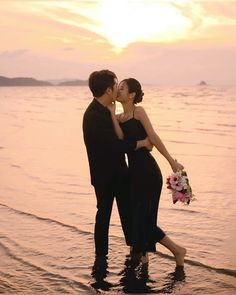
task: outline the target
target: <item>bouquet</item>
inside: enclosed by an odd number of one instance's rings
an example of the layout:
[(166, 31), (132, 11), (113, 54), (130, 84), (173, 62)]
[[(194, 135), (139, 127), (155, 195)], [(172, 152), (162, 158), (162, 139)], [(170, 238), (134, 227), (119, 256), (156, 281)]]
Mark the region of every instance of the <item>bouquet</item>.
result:
[(186, 171), (182, 170), (180, 170), (176, 172), (171, 174), (167, 179), (166, 184), (167, 184), (167, 188), (171, 190), (172, 195), (172, 199), (174, 204), (178, 201), (188, 204), (193, 200), (193, 196), (192, 190), (189, 184), (189, 180)]

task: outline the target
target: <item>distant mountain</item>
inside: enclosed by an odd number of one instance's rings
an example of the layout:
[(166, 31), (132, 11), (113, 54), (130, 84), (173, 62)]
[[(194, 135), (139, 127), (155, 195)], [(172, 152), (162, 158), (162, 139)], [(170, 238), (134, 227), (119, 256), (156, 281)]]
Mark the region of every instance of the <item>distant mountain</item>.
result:
[(58, 85), (59, 83), (71, 81), (73, 79), (47, 79), (45, 80), (53, 84), (54, 85)]
[(62, 82), (56, 85), (61, 86), (75, 86), (88, 85), (88, 81), (86, 80), (71, 80), (73, 81), (68, 81)]
[(10, 78), (2, 76), (0, 76), (0, 87), (3, 86), (75, 86), (88, 85), (88, 84), (87, 80), (55, 80), (45, 81), (37, 80), (33, 78), (19, 77), (14, 78)]
[(52, 86), (52, 84), (46, 81), (43, 81), (37, 80), (33, 78), (18, 77), (14, 78), (9, 78), (2, 76), (0, 76), (0, 86)]
[(202, 86), (206, 85), (208, 84), (204, 81), (202, 81), (198, 84)]

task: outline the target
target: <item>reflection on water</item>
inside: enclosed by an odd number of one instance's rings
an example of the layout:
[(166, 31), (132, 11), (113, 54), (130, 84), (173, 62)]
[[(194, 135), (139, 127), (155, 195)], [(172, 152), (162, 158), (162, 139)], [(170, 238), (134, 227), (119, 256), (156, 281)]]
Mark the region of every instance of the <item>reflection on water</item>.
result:
[(107, 269), (108, 267), (107, 257), (98, 257), (96, 258), (95, 259), (94, 264), (92, 268), (92, 272), (91, 274), (95, 281), (96, 282), (91, 283), (91, 285), (94, 289), (98, 290), (100, 289), (106, 291), (110, 290), (110, 289), (113, 285), (105, 280), (105, 277), (106, 279), (108, 273), (109, 273)]
[(125, 267), (123, 271), (121, 273), (122, 277), (120, 280), (120, 284), (122, 287), (122, 291), (125, 293), (155, 293), (152, 287), (146, 283), (150, 283), (149, 279), (148, 268), (149, 267), (148, 263), (142, 264), (136, 266), (136, 263), (133, 263), (131, 259), (126, 259), (125, 263)]
[(178, 265), (175, 269), (175, 271), (168, 274), (166, 278), (166, 281), (163, 288), (161, 290), (160, 289), (158, 293), (173, 293), (177, 287), (179, 287), (180, 283), (182, 283), (182, 285), (185, 281), (185, 272), (183, 267), (179, 266)]
[[(156, 288), (156, 281), (150, 279), (149, 274), (149, 263), (141, 264), (143, 263), (137, 263), (130, 258), (126, 258), (124, 264), (124, 268), (119, 274), (121, 277), (119, 282), (116, 286), (117, 286), (121, 287), (123, 292), (126, 293), (173, 293), (178, 285), (185, 283), (185, 275), (184, 268), (177, 266), (173, 272), (169, 273), (165, 279), (164, 286), (158, 290), (154, 288)], [(105, 280), (108, 274), (108, 263), (106, 257), (100, 257), (95, 259), (91, 274), (94, 280), (94, 282), (90, 285), (99, 292), (99, 290), (108, 291), (116, 285), (109, 282)]]

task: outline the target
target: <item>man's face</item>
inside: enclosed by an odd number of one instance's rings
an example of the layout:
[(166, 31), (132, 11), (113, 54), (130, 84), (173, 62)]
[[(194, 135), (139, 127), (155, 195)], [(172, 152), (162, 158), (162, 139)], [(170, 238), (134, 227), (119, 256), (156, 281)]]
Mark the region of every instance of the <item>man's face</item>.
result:
[(115, 79), (114, 80), (115, 83), (113, 87), (112, 98), (112, 102), (115, 102), (117, 97), (118, 91), (118, 81), (119, 80)]

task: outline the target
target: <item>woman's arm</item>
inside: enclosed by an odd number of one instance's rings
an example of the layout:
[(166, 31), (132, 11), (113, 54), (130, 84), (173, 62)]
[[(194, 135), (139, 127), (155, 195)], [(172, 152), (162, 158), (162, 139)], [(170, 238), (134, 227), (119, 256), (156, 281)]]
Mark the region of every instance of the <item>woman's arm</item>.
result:
[(150, 141), (157, 149), (166, 159), (169, 163), (173, 171), (175, 171), (183, 169), (184, 167), (179, 163), (171, 157), (165, 146), (158, 135), (156, 133), (143, 107), (136, 107), (135, 116), (142, 124), (146, 131)]
[[(113, 124), (114, 129), (117, 136), (119, 140), (124, 140), (124, 134), (119, 124), (119, 122), (115, 113), (116, 107), (115, 103), (110, 105), (107, 106), (107, 107), (109, 110), (110, 111)], [(150, 151), (152, 150), (153, 146), (151, 142), (148, 137), (146, 139), (137, 141), (136, 150), (144, 147), (148, 149)]]
[(115, 103), (113, 104), (112, 104), (106, 107), (110, 110), (108, 111), (110, 111), (113, 124), (114, 129), (117, 136), (120, 140), (123, 140), (124, 139), (124, 135), (122, 130), (119, 124), (119, 122), (115, 113), (116, 107)]

